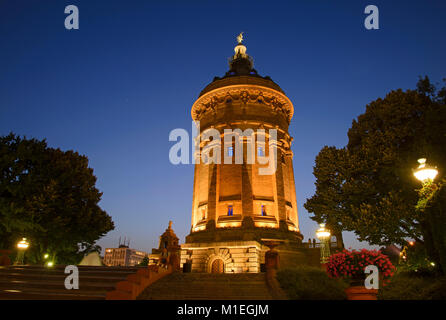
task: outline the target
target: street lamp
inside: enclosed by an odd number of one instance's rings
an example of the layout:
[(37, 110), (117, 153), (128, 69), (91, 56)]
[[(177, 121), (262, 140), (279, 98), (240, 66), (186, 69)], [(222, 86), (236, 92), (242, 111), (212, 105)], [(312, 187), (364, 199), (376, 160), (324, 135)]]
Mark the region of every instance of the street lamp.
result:
[(327, 263), (330, 256), (330, 250), (329, 241), (331, 234), (329, 230), (325, 228), (325, 224), (320, 224), (320, 228), (316, 231), (316, 235), (319, 240), (320, 240), (321, 246), (321, 264), (325, 264)]
[[(440, 256), (438, 260), (443, 260), (446, 256), (443, 251), (435, 248), (445, 242), (444, 241), (445, 237), (442, 229), (437, 227), (444, 223), (443, 218), (438, 216), (443, 212), (438, 212), (438, 208), (433, 207), (432, 209), (426, 210), (437, 192), (442, 188), (442, 182), (438, 183), (433, 182), (439, 172), (436, 167), (428, 165), (425, 158), (418, 159), (419, 166), (414, 171), (414, 175), (418, 180), (422, 182), (422, 188), (418, 191), (419, 195), (419, 199), (416, 208), (417, 212), (424, 213), (424, 217), (421, 226), (422, 224), (423, 237), (430, 237), (432, 240), (431, 249), (437, 251)], [(445, 270), (444, 266), (442, 270)]]
[(16, 264), (20, 264), (19, 263), (23, 265), (25, 252), (28, 248), (29, 247), (29, 243), (26, 238), (22, 238), (22, 240), (17, 243), (18, 255), (17, 254)]
[(426, 163), (426, 158), (420, 158), (422, 159), (418, 159), (419, 166), (418, 167), (414, 172), (414, 176), (424, 184), (426, 183), (434, 180), (438, 173), (437, 167), (433, 167), (427, 164)]

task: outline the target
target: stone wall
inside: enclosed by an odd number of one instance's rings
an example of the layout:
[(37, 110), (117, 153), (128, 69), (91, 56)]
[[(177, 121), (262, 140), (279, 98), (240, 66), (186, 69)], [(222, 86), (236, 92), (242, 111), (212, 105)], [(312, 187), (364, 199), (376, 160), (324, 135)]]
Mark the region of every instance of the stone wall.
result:
[[(217, 259), (222, 259), (224, 264), (224, 273), (260, 272), (261, 264), (265, 263), (265, 254), (268, 248), (256, 241), (229, 241), (227, 242), (189, 243), (181, 245), (181, 258), (180, 263), (181, 269), (187, 261), (192, 261), (191, 272), (202, 272), (206, 273), (210, 272), (212, 263)], [(320, 248), (306, 248), (293, 246), (289, 244), (282, 244), (276, 248), (279, 253), (279, 269), (290, 268), (304, 265), (318, 267), (320, 266)]]
[(181, 267), (188, 261), (192, 261), (192, 272), (210, 272), (212, 264), (215, 260), (220, 259), (224, 262), (224, 273), (240, 273), (251, 272), (255, 273), (260, 272), (260, 264), (264, 262), (264, 254), (262, 254), (262, 247), (257, 241), (233, 241), (229, 242), (207, 243), (183, 244), (181, 247), (181, 259), (180, 263)]

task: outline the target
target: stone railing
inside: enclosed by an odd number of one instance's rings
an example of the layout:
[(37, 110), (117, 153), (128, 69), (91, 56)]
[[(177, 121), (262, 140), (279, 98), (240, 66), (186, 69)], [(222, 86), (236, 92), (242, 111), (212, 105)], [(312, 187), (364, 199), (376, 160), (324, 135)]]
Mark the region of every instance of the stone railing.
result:
[(151, 265), (146, 268), (138, 270), (135, 274), (129, 275), (125, 281), (118, 282), (116, 285), (115, 290), (107, 292), (106, 296), (106, 300), (135, 300), (142, 292), (146, 288), (153, 283), (167, 275), (172, 273), (174, 269), (171, 265), (165, 266)]
[(171, 246), (164, 251), (165, 257), (162, 258), (159, 264), (155, 265), (150, 265), (146, 268), (138, 270), (136, 274), (128, 275), (126, 281), (117, 282), (115, 290), (107, 292), (106, 300), (134, 300), (149, 286), (158, 280), (171, 273), (180, 269), (179, 246)]
[[(312, 243), (306, 242), (305, 242), (301, 244), (305, 248), (319, 248), (321, 247), (321, 243), (319, 242)], [(338, 246), (337, 242), (330, 242), (330, 248), (337, 248)]]

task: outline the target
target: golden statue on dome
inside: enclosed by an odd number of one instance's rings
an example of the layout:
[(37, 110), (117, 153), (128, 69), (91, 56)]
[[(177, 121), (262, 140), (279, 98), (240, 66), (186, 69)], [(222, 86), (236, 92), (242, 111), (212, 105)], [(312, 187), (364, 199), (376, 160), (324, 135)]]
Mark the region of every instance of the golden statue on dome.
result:
[(241, 44), (243, 40), (243, 32), (242, 32), (237, 36), (237, 40), (239, 44)]

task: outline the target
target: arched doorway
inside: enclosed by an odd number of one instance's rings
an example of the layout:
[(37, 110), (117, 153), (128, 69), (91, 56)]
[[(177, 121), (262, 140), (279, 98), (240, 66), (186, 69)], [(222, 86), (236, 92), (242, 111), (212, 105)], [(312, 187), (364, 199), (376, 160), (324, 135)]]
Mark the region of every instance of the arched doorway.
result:
[(222, 259), (216, 259), (212, 262), (211, 269), (211, 273), (224, 273), (224, 263)]

